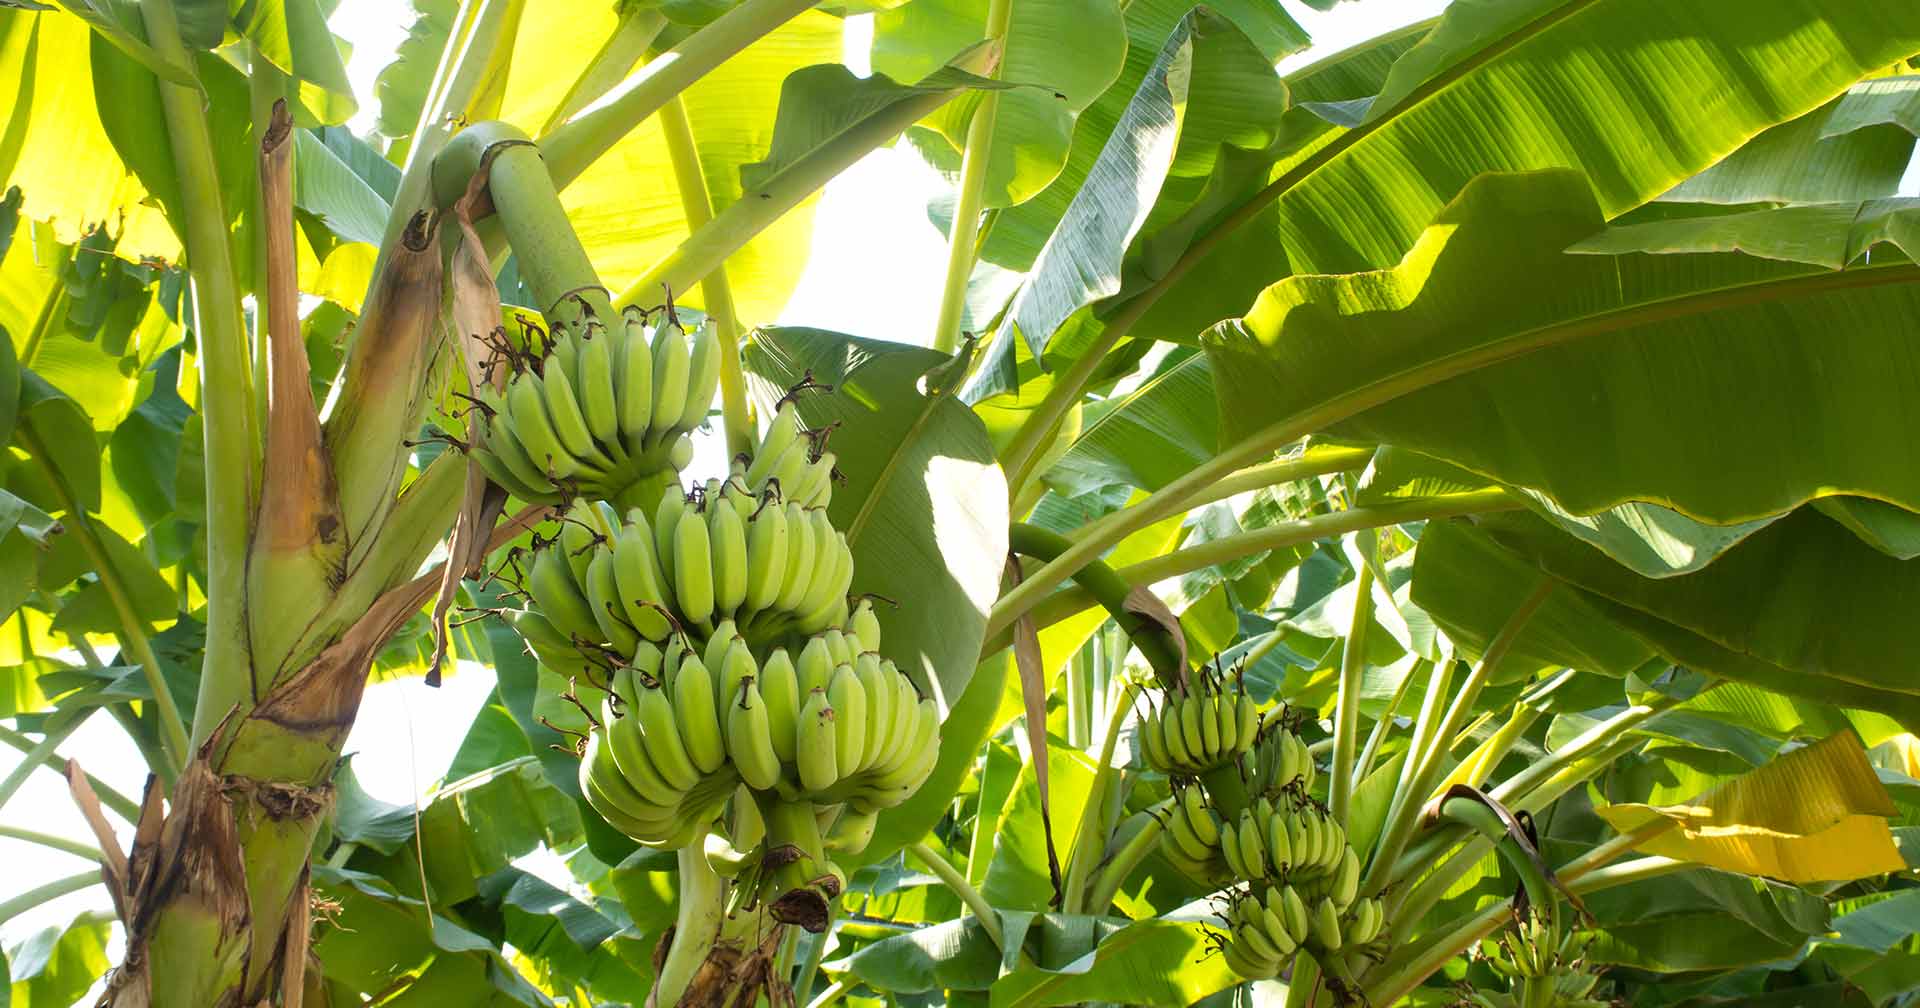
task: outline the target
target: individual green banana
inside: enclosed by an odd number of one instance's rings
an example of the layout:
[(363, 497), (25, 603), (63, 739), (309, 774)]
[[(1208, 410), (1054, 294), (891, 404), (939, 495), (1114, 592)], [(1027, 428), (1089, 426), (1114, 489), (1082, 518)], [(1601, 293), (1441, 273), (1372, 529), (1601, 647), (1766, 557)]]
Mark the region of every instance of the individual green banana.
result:
[(1174, 765), (1165, 743), (1161, 728), (1159, 715), (1156, 710), (1148, 710), (1138, 721), (1134, 736), (1138, 743), (1142, 757), (1149, 768), (1165, 773), (1171, 771)]
[(747, 483), (752, 486), (764, 485), (767, 477), (773, 472), (781, 454), (797, 442), (800, 428), (795, 404), (790, 400), (783, 400), (775, 411), (744, 475)]
[(751, 677), (742, 680), (737, 700), (729, 705), (725, 739), (728, 752), (743, 782), (750, 788), (763, 791), (773, 789), (781, 776), (781, 763), (773, 746), (766, 706)]
[(836, 668), (828, 686), (828, 701), (837, 713), (837, 731), (836, 766), (843, 777), (862, 769), (869, 718), (865, 690), (851, 665), (841, 665)]
[(697, 656), (689, 650), (682, 654), (670, 679), (676, 717), (682, 738), (690, 757), (702, 773), (712, 773), (718, 770), (726, 758), (723, 736), (711, 675)]
[(864, 651), (878, 651), (881, 644), (881, 629), (871, 598), (862, 598), (854, 608), (844, 632), (856, 640), (860, 649)]
[(1356, 852), (1349, 846), (1343, 845), (1339, 863), (1333, 874), (1332, 897), (1337, 907), (1343, 910), (1352, 905), (1356, 899), (1360, 877), (1360, 868)]
[(663, 326), (655, 329), (653, 341), (653, 396), (649, 440), (656, 444), (670, 431), (677, 427), (688, 407), (691, 364), (688, 342), (679, 326)]
[(1220, 834), (1219, 821), (1198, 787), (1188, 786), (1179, 790), (1178, 798), (1186, 819), (1192, 824), (1198, 840), (1210, 851), (1219, 843)]
[(646, 751), (639, 722), (631, 717), (616, 717), (610, 705), (602, 704), (604, 728), (614, 760), (621, 775), (635, 792), (651, 803), (670, 810), (678, 805), (684, 792), (668, 783), (655, 766)]
[(772, 607), (789, 612), (794, 611), (809, 589), (820, 557), (813, 523), (807, 513), (796, 504), (788, 503), (784, 505), (789, 532), (789, 539), (786, 569), (782, 578), (781, 589)]
[(1180, 734), (1188, 752), (1193, 761), (1192, 770), (1197, 770), (1207, 765), (1210, 761), (1211, 755), (1207, 748), (1203, 729), (1201, 723), (1201, 705), (1189, 696), (1178, 704)]
[(623, 655), (631, 655), (641, 640), (637, 630), (627, 622), (625, 608), (621, 603), (615, 576), (613, 552), (603, 547), (593, 549), (585, 580), (586, 597), (603, 639), (616, 651)]
[(796, 664), (800, 692), (803, 696), (815, 689), (825, 690), (832, 677), (836, 662), (825, 636), (815, 636), (808, 639), (800, 652)]
[(862, 689), (866, 705), (865, 741), (862, 748), (862, 761), (856, 770), (876, 765), (886, 756), (892, 727), (894, 691), (888, 679), (889, 673), (876, 653), (866, 652), (856, 657), (853, 668)]
[(871, 841), (877, 824), (878, 809), (862, 812), (848, 808), (843, 810), (830, 829), (823, 838), (826, 850), (834, 853), (857, 854), (865, 850)]
[(1248, 872), (1245, 877), (1251, 880), (1265, 877), (1268, 869), (1260, 826), (1250, 809), (1243, 809), (1235, 825), (1240, 850)]
[(613, 461), (595, 443), (586, 418), (574, 394), (572, 380), (568, 373), (550, 367), (541, 385), (551, 425), (561, 444), (574, 458), (603, 469), (612, 469)]
[(1326, 951), (1337, 951), (1342, 947), (1343, 937), (1337, 909), (1330, 898), (1323, 898), (1312, 909), (1310, 934), (1313, 941)]
[(1291, 886), (1283, 886), (1280, 890), (1280, 905), (1278, 909), (1289, 933), (1297, 943), (1304, 943), (1311, 934), (1311, 920), (1307, 906), (1297, 891)]
[(801, 702), (801, 694), (796, 670), (785, 648), (776, 648), (760, 666), (758, 685), (767, 709), (767, 718), (775, 752), (781, 763), (792, 763), (795, 758), (796, 741), (795, 736)]
[(837, 628), (830, 627), (817, 635), (825, 642), (834, 665), (851, 664), (859, 653), (852, 640)]
[(675, 527), (673, 545), (674, 590), (682, 615), (693, 624), (708, 624), (714, 613), (714, 589), (709, 535), (706, 523), (695, 513), (678, 522)]
[(568, 476), (580, 468), (577, 460), (565, 450), (549, 419), (540, 377), (529, 372), (518, 376), (508, 385), (507, 396), (510, 424), (533, 464), (550, 478)]
[(722, 619), (714, 627), (701, 654), (701, 659), (715, 678), (716, 688), (721, 696), (732, 696), (732, 691), (729, 687), (733, 685), (725, 682), (723, 670), (728, 652), (741, 640), (737, 625), (730, 619)]
[(1274, 945), (1282, 956), (1293, 954), (1299, 943), (1289, 931), (1272, 898), (1270, 891), (1268, 900), (1263, 904), (1256, 904), (1263, 932)]
[(1354, 945), (1364, 945), (1370, 942), (1378, 935), (1383, 918), (1382, 907), (1377, 900), (1369, 898), (1358, 902), (1354, 907), (1353, 918), (1347, 930), (1345, 938), (1347, 943)]
[(1212, 764), (1224, 750), (1221, 732), (1221, 717), (1218, 694), (1201, 693), (1189, 696), (1184, 706), (1193, 709), (1201, 737), (1201, 749), (1207, 763)]
[(674, 427), (688, 431), (705, 423), (717, 386), (722, 348), (717, 327), (708, 319), (698, 326), (691, 337), (692, 344), (687, 382), (687, 392), (684, 409)]
[(749, 569), (746, 530), (735, 507), (724, 498), (709, 505), (708, 532), (711, 554), (714, 607), (721, 614), (733, 614), (739, 611), (746, 598), (749, 575)]
[(1257, 962), (1249, 957), (1249, 952), (1245, 944), (1236, 940), (1229, 940), (1222, 948), (1222, 954), (1227, 965), (1235, 974), (1250, 980), (1269, 979), (1278, 975), (1279, 963)]
[(802, 474), (801, 488), (795, 492), (795, 498), (807, 507), (824, 508), (830, 501), (833, 468), (837, 462), (835, 453), (829, 451), (809, 460)]
[(1296, 855), (1292, 848), (1291, 836), (1287, 828), (1286, 815), (1277, 812), (1264, 819), (1266, 846), (1269, 861), (1277, 870), (1290, 870), (1296, 862)]
[(612, 348), (615, 338), (604, 331), (597, 337), (586, 339), (580, 348), (576, 364), (578, 372), (577, 399), (591, 434), (599, 442), (606, 445), (620, 444), (618, 401), (616, 392)]
[(1245, 751), (1255, 744), (1259, 729), (1259, 714), (1257, 705), (1252, 697), (1242, 692), (1235, 696), (1236, 736), (1239, 751)]
[(796, 733), (796, 768), (803, 790), (813, 793), (825, 792), (839, 780), (838, 761), (837, 715), (830, 703), (825, 688), (814, 688), (808, 693), (800, 711)]
[(560, 632), (571, 639), (597, 643), (600, 633), (598, 622), (593, 616), (590, 603), (578, 586), (561, 547), (554, 545), (538, 551), (528, 574), (526, 586), (534, 604)]
[(623, 325), (623, 332), (615, 347), (617, 393), (620, 430), (630, 439), (638, 439), (646, 434), (651, 425), (653, 388), (652, 355), (647, 343), (644, 326), (636, 319), (629, 317)]
[(1163, 744), (1170, 761), (1169, 766), (1174, 772), (1188, 773), (1198, 761), (1195, 754), (1188, 748), (1186, 736), (1181, 725), (1180, 708), (1171, 701), (1160, 710), (1159, 722)]
[[(1238, 924), (1233, 933), (1233, 940), (1245, 943), (1252, 958), (1261, 963), (1273, 962), (1277, 965), (1284, 955), (1268, 938), (1264, 932), (1263, 922), (1244, 912), (1236, 915), (1239, 919)], [(1258, 903), (1249, 896), (1247, 902)]]
[[(1170, 843), (1177, 847), (1183, 856), (1196, 863), (1203, 864), (1211, 860), (1216, 852), (1213, 846), (1202, 841), (1196, 826), (1196, 820), (1183, 809), (1170, 810), (1162, 843)], [(1230, 866), (1233, 859), (1230, 855)]]
[(678, 729), (674, 707), (663, 687), (637, 689), (628, 717), (638, 724), (643, 745), (654, 767), (668, 784), (681, 791), (692, 790), (700, 781), (701, 771), (695, 766)]
[(671, 587), (674, 582), (675, 572), (672, 561), (678, 525), (688, 509), (688, 498), (676, 480), (665, 488), (661, 500), (656, 508), (652, 528), (656, 556), (663, 576), (662, 584)]
[(665, 641), (674, 629), (668, 615), (675, 604), (674, 599), (663, 587), (650, 532), (637, 510), (630, 517), (640, 520), (622, 527), (614, 540), (612, 554), (616, 591), (628, 621), (643, 638), (654, 641)]
[(743, 613), (754, 613), (768, 608), (778, 598), (786, 571), (790, 535), (784, 509), (769, 500), (748, 524), (746, 539), (748, 561), (747, 588), (743, 604)]
[(746, 679), (758, 679), (759, 667), (748, 646), (742, 638), (734, 636), (731, 644), (723, 654), (720, 665), (713, 670), (716, 674), (721, 696), (737, 696), (739, 684)]

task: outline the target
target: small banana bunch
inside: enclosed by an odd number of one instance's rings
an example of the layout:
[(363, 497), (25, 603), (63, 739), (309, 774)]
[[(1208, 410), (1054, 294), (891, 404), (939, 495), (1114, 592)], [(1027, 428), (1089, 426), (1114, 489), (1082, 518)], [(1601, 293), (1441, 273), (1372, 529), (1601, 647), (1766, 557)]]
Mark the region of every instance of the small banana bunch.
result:
[(1591, 996), (1600, 979), (1583, 960), (1584, 944), (1576, 934), (1561, 938), (1544, 915), (1529, 912), (1514, 923), (1512, 929), (1482, 946), (1487, 964), (1513, 984), (1514, 994), (1472, 992), (1464, 999), (1472, 1005), (1499, 1006), (1527, 1004), (1547, 1005), (1553, 1008), (1601, 1008), (1609, 1002)]
[(825, 510), (747, 496), (731, 480), (695, 504), (675, 485), (666, 491), (651, 522), (640, 508), (629, 509), (623, 518), (611, 504), (575, 502), (555, 541), (536, 551), (524, 583), (537, 618), (516, 617), (515, 624), (541, 661), (557, 671), (580, 664), (565, 652), (584, 652), (586, 662), (610, 667), (644, 641), (665, 642), (681, 631), (706, 637), (717, 633), (716, 624), (743, 625), (761, 643), (793, 628), (810, 634), (845, 621), (853, 561), (844, 536), (828, 522)]
[(580, 783), (587, 800), (611, 825), (642, 843), (666, 849), (683, 846), (704, 835), (723, 810), (742, 778), (729, 763), (716, 698), (716, 676), (691, 649), (679, 648), (671, 655), (650, 644), (641, 644), (632, 664), (615, 669), (596, 725), (586, 739), (580, 770)]
[(1223, 831), (1228, 828), (1196, 782), (1175, 786), (1172, 805), (1167, 812), (1160, 841), (1161, 855), (1190, 878), (1207, 885), (1221, 885), (1233, 876), (1222, 852)]
[[(865, 599), (849, 619), (847, 632), (832, 628), (809, 639), (794, 658), (783, 647), (774, 650), (753, 676), (729, 694), (728, 748), (748, 787), (820, 806), (845, 804), (854, 816), (865, 816), (906, 800), (930, 774), (939, 752), (939, 717), (933, 700), (921, 698), (911, 679), (866, 644), (877, 643), (878, 625)], [(836, 843), (848, 850), (872, 825), (855, 819)]]
[(1285, 727), (1283, 720), (1275, 720), (1264, 726), (1252, 748), (1242, 758), (1241, 764), (1249, 794), (1276, 797), (1286, 793), (1304, 794), (1310, 790), (1315, 780), (1317, 768), (1306, 743), (1295, 733)]
[(1230, 968), (1246, 979), (1266, 979), (1278, 976), (1298, 949), (1304, 948), (1317, 956), (1340, 952), (1343, 948), (1366, 945), (1379, 936), (1384, 922), (1382, 907), (1377, 898), (1341, 903), (1329, 895), (1310, 901), (1291, 885), (1263, 886), (1235, 896), (1226, 914), (1227, 933), (1221, 949)]
[(1234, 823), (1222, 826), (1220, 846), (1226, 863), (1235, 877), (1252, 881), (1272, 876), (1296, 883), (1333, 875), (1339, 892), (1359, 885), (1358, 857), (1347, 842), (1344, 827), (1311, 801), (1283, 798), (1279, 805), (1263, 795), (1241, 812)]
[(1260, 718), (1256, 702), (1241, 690), (1228, 691), (1224, 678), (1211, 678), (1202, 669), (1195, 684), (1181, 695), (1168, 694), (1160, 705), (1148, 711), (1139, 724), (1138, 735), (1149, 768), (1174, 776), (1197, 776), (1235, 762), (1253, 746), (1260, 729)]
[(617, 335), (591, 319), (581, 328), (556, 326), (543, 356), (512, 357), (516, 369), (502, 392), (485, 383), (475, 390), (475, 400), (485, 419), (484, 437), (477, 438), (472, 455), (491, 480), (516, 497), (532, 503), (556, 503), (577, 495), (629, 504), (649, 500), (693, 458), (687, 432), (704, 423), (717, 386), (722, 349), (716, 329), (708, 322), (689, 334), (671, 319), (649, 333), (638, 312), (630, 312)]

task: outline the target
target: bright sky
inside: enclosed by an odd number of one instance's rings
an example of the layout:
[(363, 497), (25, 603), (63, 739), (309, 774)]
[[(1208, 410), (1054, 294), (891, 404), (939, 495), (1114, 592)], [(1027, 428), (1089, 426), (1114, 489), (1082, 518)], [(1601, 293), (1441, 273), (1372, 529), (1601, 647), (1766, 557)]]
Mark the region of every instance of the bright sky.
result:
[[(903, 145), (874, 152), (828, 186), (817, 210), (812, 263), (779, 321), (903, 341), (923, 342), (934, 325), (945, 258), (945, 240), (927, 219), (926, 206), (949, 183)], [(412, 802), (436, 785), (450, 763), (472, 717), (493, 689), (491, 672), (483, 667), (465, 666), (435, 691), (414, 680), (372, 686), (346, 747), (364, 769), (359, 781), (370, 793), (391, 802)], [(330, 24), (354, 45), (348, 70), (363, 110), (354, 127), (370, 129), (376, 107), (372, 82), (406, 32), (410, 8), (394, 0), (342, 0)], [(1283, 2), (1316, 39), (1316, 47), (1281, 64), (1285, 70), (1404, 24), (1438, 13), (1446, 0), (1374, 0), (1318, 14), (1293, 0)], [(145, 765), (112, 718), (98, 714), (79, 730), (61, 750), (81, 757), (87, 770), (137, 801)], [(10, 824), (94, 843), (58, 776), (41, 770), (31, 776), (0, 816)], [(0, 901), (40, 883), (86, 870), (83, 860), (25, 842), (0, 839)], [(10, 949), (41, 928), (63, 924), (79, 912), (110, 910), (104, 891), (96, 886), (25, 913), (0, 927), (0, 943)], [(846, 63), (864, 73), (871, 17), (850, 19)], [(13, 750), (0, 751), (0, 777), (14, 768)], [(549, 862), (526, 867), (554, 869)]]

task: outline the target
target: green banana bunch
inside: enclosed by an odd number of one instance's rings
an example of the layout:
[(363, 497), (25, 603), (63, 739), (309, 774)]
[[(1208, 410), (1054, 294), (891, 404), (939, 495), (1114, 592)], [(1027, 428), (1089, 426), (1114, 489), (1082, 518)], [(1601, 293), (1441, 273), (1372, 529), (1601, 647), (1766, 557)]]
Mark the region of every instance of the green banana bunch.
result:
[(1254, 744), (1259, 733), (1260, 718), (1256, 702), (1242, 690), (1228, 690), (1223, 677), (1217, 681), (1203, 672), (1183, 695), (1168, 694), (1160, 705), (1149, 710), (1139, 724), (1138, 735), (1148, 767), (1173, 776), (1197, 776), (1239, 760)]
[(636, 313), (630, 313), (616, 334), (590, 318), (582, 328), (556, 326), (543, 355), (513, 358), (515, 370), (502, 391), (484, 383), (474, 394), (483, 419), (483, 436), (476, 438), (471, 455), (491, 479), (514, 496), (533, 503), (558, 503), (576, 495), (631, 504), (652, 498), (692, 460), (692, 445), (686, 433), (704, 422), (718, 383), (721, 348), (716, 328), (706, 323), (690, 334), (670, 320), (650, 332)]
[(1164, 821), (1160, 841), (1162, 855), (1184, 874), (1205, 885), (1219, 885), (1231, 877), (1222, 849), (1224, 825), (1219, 814), (1213, 807), (1197, 783), (1187, 783), (1174, 788), (1174, 801)]
[(801, 426), (790, 392), (778, 406), (764, 434), (751, 454), (736, 458), (733, 476), (750, 488), (776, 487), (781, 500), (800, 504), (804, 508), (825, 508), (830, 501), (836, 455), (824, 449), (828, 430), (810, 431)]
[(675, 647), (665, 653), (648, 643), (642, 643), (632, 665), (615, 669), (598, 725), (589, 733), (582, 757), (580, 784), (589, 803), (613, 826), (639, 842), (664, 849), (683, 847), (708, 833), (742, 779), (728, 759), (711, 674), (691, 648)]
[(1330, 899), (1308, 900), (1292, 885), (1257, 886), (1249, 892), (1233, 894), (1225, 918), (1228, 930), (1221, 947), (1230, 968), (1246, 979), (1267, 979), (1279, 975), (1300, 947), (1320, 956), (1373, 943), (1384, 927), (1383, 906), (1376, 898), (1357, 901), (1343, 914)]
[(1348, 844), (1344, 828), (1309, 799), (1284, 796), (1278, 802), (1261, 795), (1234, 820), (1222, 826), (1220, 848), (1228, 868), (1235, 877), (1251, 881), (1272, 877), (1299, 885), (1324, 879), (1328, 896), (1344, 894), (1341, 907), (1351, 902), (1359, 881), (1359, 860)]
[(1285, 727), (1283, 719), (1276, 719), (1263, 726), (1254, 745), (1241, 759), (1249, 793), (1277, 798), (1285, 793), (1306, 794), (1315, 782), (1317, 768), (1306, 743), (1295, 733)]

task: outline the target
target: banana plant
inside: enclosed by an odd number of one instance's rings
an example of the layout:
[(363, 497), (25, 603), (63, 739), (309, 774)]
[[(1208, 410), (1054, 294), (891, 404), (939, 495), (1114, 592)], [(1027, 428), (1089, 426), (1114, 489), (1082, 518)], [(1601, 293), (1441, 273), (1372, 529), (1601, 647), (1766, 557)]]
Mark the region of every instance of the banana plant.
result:
[[(85, 889), (100, 908), (6, 950), (13, 1000), (28, 1004), (253, 1004), (959, 1003), (1589, 1004), (1612, 998), (1907, 998), (1916, 707), (1898, 609), (1916, 584), (1907, 325), (1919, 303), (1911, 201), (1897, 197), (1920, 127), (1920, 13), (1901, 1), (1474, 0), (1281, 74), (1311, 34), (1280, 5), (1091, 0), (426, 3), (377, 87), (379, 134), (347, 130), (356, 102), (322, 3), (63, 2), (0, 9), (0, 53), (12, 91), (0, 147), (0, 429), (10, 446), (0, 506), (4, 735), (23, 757), (0, 783), (0, 837), (80, 858), (87, 870), (0, 896), (0, 920)], [(868, 338), (774, 322), (804, 273), (819, 190), (867, 153), (901, 138), (954, 181), (935, 329)], [(342, 750), (369, 679), (481, 662), (498, 682), (442, 783), (417, 810), (370, 798)], [(142, 794), (116, 791), (68, 741), (104, 709), (152, 771)], [(60, 772), (93, 837), (52, 836), (4, 805), (32, 773)], [(870, 37), (871, 75), (842, 65), (855, 18)], [(560, 855), (565, 878), (527, 867), (538, 850)], [(727, 459), (702, 469), (703, 426)]]

